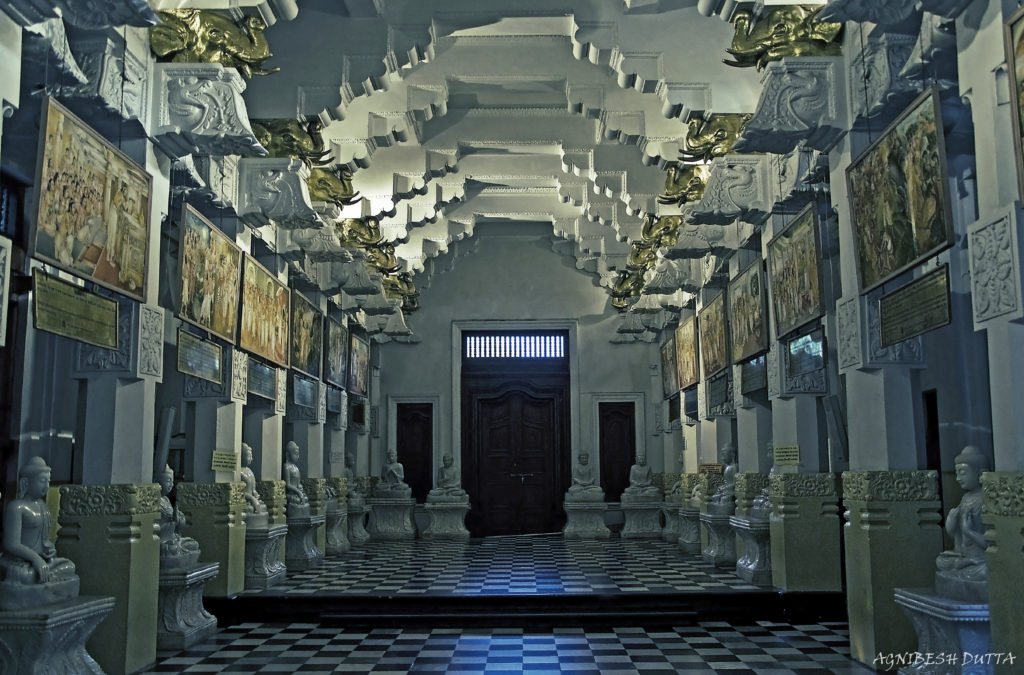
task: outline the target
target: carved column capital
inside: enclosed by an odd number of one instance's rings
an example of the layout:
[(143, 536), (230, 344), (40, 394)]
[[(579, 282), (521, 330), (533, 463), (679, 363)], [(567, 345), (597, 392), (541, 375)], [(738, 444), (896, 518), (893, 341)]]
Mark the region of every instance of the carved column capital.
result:
[(1024, 519), (1024, 473), (986, 472), (982, 474), (983, 498), (984, 496), (983, 513), (987, 515)]
[(842, 473), (843, 497), (844, 502), (855, 501), (909, 502), (938, 501), (938, 473), (932, 470), (919, 471), (884, 471), (846, 472)]
[(62, 521), (66, 517), (103, 516), (129, 516), (159, 513), (161, 492), (157, 484), (115, 484), (113, 485), (64, 485), (59, 488), (60, 498), (59, 516)]
[(782, 473), (769, 474), (769, 486), (771, 498), (780, 497), (838, 497), (837, 475), (830, 473), (798, 474), (794, 473), (780, 474)]
[(765, 219), (771, 210), (771, 196), (768, 178), (768, 161), (766, 157), (754, 155), (730, 155), (712, 160), (704, 194), (701, 200), (692, 205), (686, 217), (690, 224), (727, 225), (738, 219), (755, 224)]
[(238, 193), (236, 204), (237, 216), (256, 229), (273, 223), (284, 229), (323, 228), (325, 224), (311, 204), (307, 184), (310, 169), (299, 160), (288, 158), (242, 158), (238, 165)]
[(968, 242), (974, 329), (978, 330), (998, 321), (1003, 322), (1024, 317), (1024, 302), (1022, 302), (1021, 249), (1019, 234), (1020, 222), (1020, 209), (1016, 206), (1009, 211), (981, 219), (968, 227)]
[(215, 483), (198, 483), (184, 482), (178, 483), (176, 487), (177, 500), (179, 508), (196, 507), (223, 507), (229, 509), (241, 509), (244, 505), (245, 483), (239, 482)]

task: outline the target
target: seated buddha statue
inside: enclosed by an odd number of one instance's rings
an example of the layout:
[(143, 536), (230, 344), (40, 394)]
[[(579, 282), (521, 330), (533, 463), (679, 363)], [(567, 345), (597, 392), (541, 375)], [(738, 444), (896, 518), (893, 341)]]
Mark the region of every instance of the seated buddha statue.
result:
[(381, 472), (381, 479), (374, 488), (374, 496), (386, 498), (409, 498), (411, 494), (411, 487), (405, 483), (404, 466), (397, 460), (397, 452), (393, 449), (389, 449), (386, 454), (386, 460)]
[(247, 528), (258, 529), (265, 529), (268, 524), (268, 510), (256, 488), (256, 480), (251, 467), (253, 460), (253, 450), (246, 442), (241, 444), (241, 456), (242, 466), (240, 472), (240, 478), (244, 485), (244, 517)]
[(157, 477), (161, 490), (159, 526), (160, 532), (160, 570), (189, 569), (197, 564), (200, 553), (199, 544), (195, 539), (183, 536), (179, 533), (179, 528), (185, 525), (184, 515), (170, 502), (169, 496), (174, 486), (174, 471), (167, 465)]
[(468, 495), (461, 486), (461, 475), (454, 463), (453, 455), (447, 454), (442, 459), (442, 465), (438, 468), (435, 488), (429, 491), (427, 498), (427, 502), (462, 502), (468, 500)]
[(287, 512), (288, 518), (308, 516), (310, 511), (310, 503), (302, 483), (302, 474), (298, 465), (300, 449), (296, 442), (292, 441), (286, 445), (286, 457), (282, 469), (282, 473), (285, 485)]
[(365, 496), (361, 490), (355, 475), (356, 462), (353, 453), (349, 452), (345, 454), (345, 467), (342, 475), (346, 478), (348, 489), (347, 499), (349, 508), (359, 508), (365, 505)]
[(717, 511), (734, 510), (736, 498), (735, 491), (735, 482), (738, 469), (736, 462), (736, 453), (735, 446), (731, 443), (727, 443), (719, 449), (718, 461), (724, 466), (723, 477), (723, 482), (711, 497), (711, 505), (715, 506)]
[(646, 461), (646, 455), (638, 454), (636, 462), (630, 470), (629, 486), (625, 488), (622, 497), (622, 502), (651, 501), (662, 501), (662, 496), (660, 489), (653, 484), (652, 472)]
[(946, 519), (946, 531), (953, 538), (954, 546), (953, 551), (945, 551), (937, 557), (936, 589), (939, 594), (964, 600), (987, 602), (987, 568), (985, 530), (982, 520), (982, 508), (983, 498), (980, 478), (982, 473), (988, 469), (988, 459), (976, 446), (966, 446), (954, 460), (957, 481), (965, 491), (960, 503), (949, 512)]
[(572, 483), (567, 492), (565, 499), (569, 502), (602, 502), (605, 495), (604, 491), (597, 483), (594, 468), (589, 461), (589, 453), (581, 452), (572, 472)]

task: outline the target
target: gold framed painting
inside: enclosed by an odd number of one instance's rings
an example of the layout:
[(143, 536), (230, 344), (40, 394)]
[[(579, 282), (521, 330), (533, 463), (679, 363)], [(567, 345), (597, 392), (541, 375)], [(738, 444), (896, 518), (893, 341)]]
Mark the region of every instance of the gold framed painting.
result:
[(676, 364), (676, 357), (674, 336), (669, 336), (666, 342), (661, 345), (661, 371), (664, 397), (668, 398), (678, 393), (678, 378)]
[(323, 317), (314, 304), (297, 291), (293, 291), (293, 295), (291, 303), (291, 352), (290, 357), (291, 367), (315, 379), (319, 379), (322, 356), (323, 332)]
[(781, 231), (774, 236), (767, 246), (768, 270), (775, 321), (777, 340), (782, 338), (821, 316), (824, 312), (819, 261), (820, 260), (817, 233), (817, 221), (813, 205), (809, 205), (803, 210)]
[(762, 264), (760, 258), (734, 278), (728, 286), (728, 309), (731, 351), (732, 363), (740, 363), (768, 349), (768, 326), (765, 317), (765, 295)]
[(145, 302), (148, 271), (150, 239), (149, 219), (152, 193), (152, 176), (54, 99), (48, 97), (43, 105), (36, 184), (38, 195), (32, 244), (32, 256), (93, 282), (137, 300)]
[(287, 368), (289, 364), (289, 342), (290, 296), (287, 286), (249, 255), (244, 255), (243, 272), (241, 323), (239, 334), (239, 347), (256, 355)]
[(1011, 91), (1010, 97), (1013, 120), (1014, 148), (1018, 179), (1018, 185), (1021, 195), (1024, 195), (1024, 6), (1010, 16), (1005, 26), (1005, 35), (1006, 53)]
[(328, 318), (326, 328), (325, 357), (325, 365), (324, 378), (328, 383), (340, 388), (346, 388), (346, 373), (349, 340), (348, 335), (348, 329), (340, 322), (332, 318)]
[(179, 261), (180, 318), (234, 344), (236, 337), (242, 252), (228, 237), (190, 205), (185, 204), (182, 210)]
[(691, 316), (680, 321), (674, 335), (676, 356), (676, 364), (678, 379), (678, 389), (684, 390), (698, 383), (700, 378), (699, 371), (697, 331), (697, 317)]
[(940, 103), (938, 91), (933, 88), (917, 98), (846, 170), (860, 290), (866, 293), (953, 244), (952, 215), (946, 180), (947, 173)]
[(348, 392), (356, 396), (368, 396), (370, 344), (367, 340), (351, 332), (350, 339), (349, 366), (348, 373)]
[(726, 293), (722, 292), (717, 295), (703, 307), (699, 314), (700, 346), (701, 357), (705, 378), (709, 378), (726, 368), (729, 364), (728, 333), (726, 314)]

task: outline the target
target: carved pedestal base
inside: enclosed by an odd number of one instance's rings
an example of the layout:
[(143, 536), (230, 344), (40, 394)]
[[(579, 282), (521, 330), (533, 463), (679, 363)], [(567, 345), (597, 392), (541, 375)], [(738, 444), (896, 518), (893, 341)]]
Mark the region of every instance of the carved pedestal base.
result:
[[(910, 650), (932, 658), (927, 662), (913, 663), (899, 670), (900, 674), (941, 675), (967, 673), (974, 675), (982, 675), (996, 672), (993, 656), (989, 617), (989, 606), (985, 604), (971, 604), (935, 595), (932, 589), (916, 589), (896, 588), (894, 594), (895, 601), (910, 619), (917, 634), (917, 650)], [(957, 663), (935, 663), (937, 656), (947, 654), (957, 656)]]
[(702, 551), (700, 536), (700, 509), (689, 506), (683, 506), (678, 510), (679, 522), (679, 532), (678, 543), (680, 551), (687, 554), (699, 555)]
[(285, 561), (288, 571), (300, 571), (319, 566), (323, 563), (324, 555), (316, 544), (317, 528), (325, 524), (325, 516), (289, 517), (287, 521), (288, 533), (287, 531)]
[(680, 532), (679, 525), (679, 507), (678, 503), (666, 503), (662, 505), (661, 510), (664, 520), (664, 526), (662, 530), (662, 540), (673, 543), (678, 542)]
[(564, 501), (564, 507), (567, 517), (567, 521), (562, 533), (565, 539), (606, 539), (610, 537), (610, 531), (605, 523), (605, 516), (607, 509), (607, 504), (603, 502), (576, 502)]
[(620, 536), (624, 539), (657, 539), (662, 537), (662, 529), (660, 518), (662, 503), (658, 502), (623, 502), (621, 506), (625, 520), (624, 526)]
[(468, 540), (470, 535), (464, 524), (466, 515), (470, 509), (469, 500), (459, 503), (427, 503), (425, 506), (430, 518), (429, 526), (420, 534), (423, 539), (462, 540)]
[(413, 518), (413, 513), (415, 506), (415, 500), (411, 498), (373, 498), (366, 501), (371, 509), (367, 529), (371, 537), (381, 540), (411, 540), (416, 538), (416, 530)]
[(736, 565), (736, 543), (730, 520), (733, 516), (727, 515), (719, 515), (708, 513), (702, 513), (699, 520), (703, 525), (708, 537), (708, 543), (702, 553), (704, 561), (718, 567), (732, 567)]
[(326, 551), (327, 555), (339, 555), (349, 551), (351, 547), (348, 537), (348, 513), (346, 508), (338, 509), (328, 510), (326, 516)]
[(743, 553), (736, 563), (736, 572), (739, 577), (750, 583), (760, 585), (771, 585), (772, 580), (771, 571), (770, 544), (770, 525), (767, 519), (759, 519), (740, 516), (731, 516), (730, 521), (734, 533), (740, 537), (743, 543)]
[(350, 505), (348, 509), (348, 537), (351, 546), (362, 546), (370, 539), (370, 535), (365, 528), (365, 522), (370, 509), (366, 505), (356, 506)]
[(159, 582), (159, 618), (157, 630), (157, 645), (159, 649), (170, 650), (181, 650), (203, 641), (216, 632), (217, 618), (206, 611), (203, 605), (203, 593), (206, 583), (216, 577), (220, 567), (218, 563), (205, 563), (186, 570), (161, 571)]
[(16, 675), (34, 675), (44, 673), (102, 674), (103, 670), (87, 652), (85, 644), (99, 623), (104, 620), (114, 607), (115, 599), (111, 597), (84, 596), (60, 603), (15, 611), (0, 612), (0, 672)]
[(281, 525), (262, 529), (246, 529), (245, 562), (245, 590), (260, 590), (269, 588), (283, 581), (286, 575), (286, 567), (280, 560), (281, 547), (288, 532), (287, 526)]

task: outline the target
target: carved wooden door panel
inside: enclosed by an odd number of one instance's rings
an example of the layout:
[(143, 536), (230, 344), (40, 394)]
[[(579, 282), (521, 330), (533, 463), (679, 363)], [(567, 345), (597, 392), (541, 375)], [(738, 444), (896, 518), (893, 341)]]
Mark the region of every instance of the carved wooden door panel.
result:
[(406, 481), (412, 489), (412, 494), (418, 503), (423, 503), (429, 491), (433, 486), (433, 419), (431, 403), (398, 403), (396, 413), (396, 449), (399, 459), (405, 470)]
[(635, 454), (635, 427), (634, 404), (630, 402), (601, 402), (598, 409), (599, 419), (600, 480), (607, 502), (619, 502), (624, 489), (628, 486), (629, 473)]

